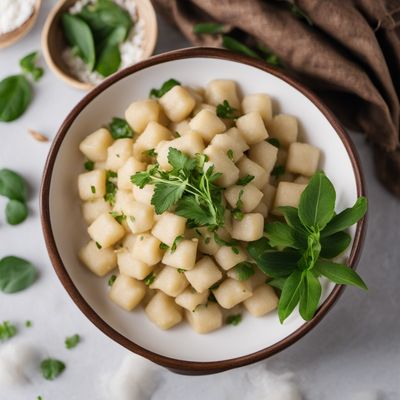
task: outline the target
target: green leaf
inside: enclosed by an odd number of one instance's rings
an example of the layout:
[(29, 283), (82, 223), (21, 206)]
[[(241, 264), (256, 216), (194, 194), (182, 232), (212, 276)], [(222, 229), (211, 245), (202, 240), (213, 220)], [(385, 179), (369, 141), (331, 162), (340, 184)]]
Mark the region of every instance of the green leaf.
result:
[(298, 233), (290, 226), (281, 222), (273, 222), (265, 225), (265, 231), (272, 247), (288, 247), (297, 249), (306, 248), (306, 237), (302, 236)]
[(169, 79), (162, 84), (161, 88), (157, 89), (155, 88), (151, 89), (149, 96), (150, 97), (154, 97), (159, 98), (161, 97), (175, 86), (180, 85), (182, 84), (178, 81), (174, 79)]
[(10, 200), (7, 204), (5, 209), (6, 217), (7, 222), (11, 225), (17, 225), (21, 223), (27, 218), (28, 214), (28, 209), (25, 203), (18, 200)]
[(318, 171), (311, 179), (301, 196), (298, 212), (302, 224), (309, 228), (321, 231), (332, 218), (334, 214), (336, 195), (335, 190), (332, 184), (322, 171)]
[(30, 262), (24, 259), (13, 256), (7, 256), (0, 260), (0, 290), (8, 294), (21, 291), (27, 288), (33, 284), (37, 277), (37, 270)]
[(278, 177), (284, 174), (285, 172), (285, 167), (282, 165), (277, 165), (272, 169), (271, 174), (271, 176)]
[(1, 324), (0, 325), (0, 341), (4, 341), (9, 339), (15, 336), (17, 332), (17, 329), (15, 325), (11, 324), (10, 323), (9, 321), (5, 321)]
[(22, 75), (14, 75), (4, 78), (0, 83), (0, 121), (9, 122), (18, 118), (25, 112), (32, 100), (32, 92), (30, 84), (26, 77)]
[(335, 257), (339, 255), (345, 251), (351, 242), (351, 237), (347, 232), (341, 231), (343, 232), (338, 232), (328, 237), (324, 237), (320, 239), (321, 247), (321, 254), (320, 252), (321, 257), (330, 259)]
[(222, 46), (227, 49), (232, 51), (246, 55), (254, 58), (261, 59), (262, 59), (256, 52), (241, 42), (228, 35), (222, 35)]
[(85, 170), (90, 171), (92, 171), (94, 169), (95, 163), (92, 161), (89, 160), (85, 162), (84, 165)]
[(273, 278), (267, 281), (266, 283), (270, 286), (271, 286), (280, 290), (282, 290), (287, 278), (288, 277), (282, 277), (278, 278)]
[(87, 23), (77, 16), (65, 13), (61, 17), (63, 31), (70, 46), (77, 49), (78, 55), (85, 63), (90, 71), (92, 71), (95, 65), (96, 57), (94, 41), (92, 33)]
[(114, 140), (125, 138), (132, 138), (134, 133), (133, 131), (125, 119), (119, 118), (114, 116), (108, 126), (112, 136)]
[(299, 310), (300, 314), (304, 320), (308, 321), (312, 319), (318, 307), (321, 296), (322, 290), (321, 285), (317, 277), (310, 271), (305, 271), (304, 275), (302, 288), (300, 294), (300, 303)]
[(175, 238), (170, 250), (171, 253), (174, 253), (175, 252), (177, 247), (182, 240), (184, 240), (184, 236), (180, 235)]
[(255, 177), (252, 175), (248, 175), (239, 179), (236, 183), (236, 185), (245, 186), (250, 183), (250, 182), (254, 180)]
[(240, 323), (242, 319), (242, 315), (240, 314), (235, 314), (233, 315), (229, 315), (226, 319), (226, 323), (230, 325), (236, 326)]
[(224, 99), (223, 103), (217, 105), (216, 109), (216, 113), (219, 118), (229, 119), (233, 119), (236, 118), (237, 114), (237, 110), (235, 108), (231, 107), (228, 101)]
[(151, 273), (147, 275), (144, 279), (144, 281), (145, 285), (150, 286), (154, 281), (156, 277), (157, 276), (153, 273), (155, 272), (151, 272)]
[(115, 197), (117, 189), (117, 186), (116, 181), (118, 176), (116, 172), (111, 171), (107, 171), (106, 174), (106, 193), (104, 197), (107, 202), (111, 205), (113, 206), (115, 202)]
[(281, 143), (280, 143), (279, 139), (271, 137), (270, 137), (266, 139), (266, 141), (275, 147), (279, 149), (281, 147)]
[(290, 250), (288, 249), (283, 251), (267, 251), (260, 255), (256, 261), (258, 266), (265, 274), (274, 278), (280, 277), (284, 277), (290, 275), (293, 271), (297, 269), (297, 263), (300, 258), (300, 254), (296, 251)]
[(247, 246), (247, 250), (250, 256), (257, 262), (262, 254), (267, 251), (272, 249), (267, 238), (263, 237), (255, 241), (249, 242)]
[(149, 172), (148, 171), (144, 171), (142, 172), (138, 172), (135, 174), (131, 176), (131, 182), (136, 185), (140, 188), (142, 189), (145, 185), (150, 183), (151, 181), (151, 176)]
[(233, 271), (235, 272), (236, 276), (239, 281), (244, 281), (249, 279), (249, 278), (255, 274), (254, 265), (249, 262), (245, 261), (244, 261), (237, 264), (233, 267)]
[(65, 364), (61, 361), (56, 359), (48, 358), (41, 362), (40, 366), (43, 377), (47, 380), (53, 380), (59, 376), (65, 369)]
[(293, 311), (300, 299), (300, 295), (303, 283), (303, 275), (301, 271), (296, 270), (290, 274), (290, 276), (286, 280), (283, 286), (278, 306), (278, 312), (279, 318), (281, 323), (283, 323)]
[(346, 229), (356, 223), (363, 218), (366, 213), (368, 205), (367, 199), (364, 197), (359, 197), (353, 207), (344, 210), (338, 214), (334, 216), (322, 231), (321, 233), (321, 237), (326, 237), (338, 232), (342, 231)]
[(185, 183), (176, 182), (175, 184), (166, 183), (162, 182), (155, 183), (155, 188), (154, 193), (151, 200), (151, 204), (154, 205), (156, 213), (161, 214), (166, 211), (180, 199), (185, 191), (186, 185)]
[(304, 235), (308, 235), (309, 232), (307, 230), (303, 225), (300, 220), (298, 214), (298, 209), (294, 207), (288, 206), (282, 206), (278, 208), (282, 213), (288, 225), (294, 229), (300, 234)]
[(366, 290), (368, 289), (366, 285), (359, 275), (353, 270), (345, 265), (332, 262), (327, 260), (319, 259), (316, 264), (314, 268), (315, 272), (319, 274), (324, 276), (333, 282), (338, 284), (351, 285)]
[(76, 347), (80, 341), (80, 335), (76, 334), (75, 335), (68, 337), (65, 340), (65, 346), (67, 349), (71, 349)]
[(190, 160), (188, 156), (182, 152), (174, 148), (170, 147), (168, 153), (168, 163), (177, 171), (184, 170)]
[(118, 70), (120, 66), (121, 62), (121, 56), (120, 51), (118, 45), (107, 45), (101, 52), (98, 56), (98, 59), (96, 64), (95, 69), (98, 73), (104, 77), (106, 77), (112, 74)]
[(203, 226), (214, 225), (215, 221), (207, 208), (204, 207), (199, 204), (195, 197), (184, 196), (181, 200), (178, 201), (175, 211), (177, 215), (187, 218), (189, 220), (194, 222), (195, 226)]
[(35, 82), (39, 80), (43, 75), (44, 71), (43, 68), (39, 67), (36, 66), (36, 63), (39, 57), (39, 52), (35, 51), (35, 52), (30, 53), (24, 57), (20, 60), (20, 66), (23, 72), (32, 76), (32, 78)]
[(198, 34), (214, 34), (223, 33), (225, 30), (224, 25), (219, 23), (198, 23), (193, 26), (193, 33)]
[(7, 169), (0, 169), (0, 195), (4, 196), (12, 200), (18, 200), (22, 202), (26, 202), (28, 195), (28, 190), (26, 182), (22, 176), (15, 172), (11, 170)]

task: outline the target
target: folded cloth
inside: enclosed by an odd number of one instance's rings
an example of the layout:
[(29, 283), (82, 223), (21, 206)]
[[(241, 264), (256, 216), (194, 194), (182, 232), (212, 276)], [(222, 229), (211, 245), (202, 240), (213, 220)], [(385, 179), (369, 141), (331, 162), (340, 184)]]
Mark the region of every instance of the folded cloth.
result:
[(263, 43), (282, 61), (284, 71), (315, 91), (347, 127), (365, 133), (374, 150), (377, 175), (389, 190), (400, 197), (400, 156), (399, 135), (400, 113), (400, 0), (297, 0), (295, 11), (288, 1), (277, 0), (153, 0), (158, 7), (172, 19), (187, 38), (197, 45), (222, 45), (219, 36), (193, 34), (193, 26), (200, 22), (218, 22), (239, 31), (244, 42)]

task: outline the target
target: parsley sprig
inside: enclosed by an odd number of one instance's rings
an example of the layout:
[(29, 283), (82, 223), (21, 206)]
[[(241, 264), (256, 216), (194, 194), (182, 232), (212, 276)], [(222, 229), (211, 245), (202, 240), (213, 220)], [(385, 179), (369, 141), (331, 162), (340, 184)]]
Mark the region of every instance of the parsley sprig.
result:
[(356, 272), (344, 264), (329, 260), (343, 253), (351, 242), (351, 238), (346, 229), (362, 219), (367, 209), (367, 198), (359, 197), (353, 207), (344, 210), (335, 215), (336, 192), (332, 184), (323, 172), (317, 172), (312, 178), (301, 196), (298, 209), (293, 207), (280, 207), (286, 223), (278, 221), (267, 224), (265, 228), (266, 236), (248, 245), (248, 251), (262, 271), (273, 279), (267, 282), (272, 286), (279, 288), (281, 292), (278, 308), (279, 316), (281, 323), (290, 315), (299, 303), (300, 314), (304, 320), (312, 319), (319, 305), (322, 291), (319, 279), (322, 275), (334, 283), (352, 285), (363, 289), (367, 289), (366, 285)]
[(214, 172), (213, 166), (204, 169), (205, 157), (199, 154), (194, 158), (190, 158), (180, 151), (174, 148), (169, 148), (168, 157), (168, 161), (172, 168), (171, 172), (160, 169), (158, 164), (151, 166), (147, 171), (139, 172), (131, 177), (132, 183), (142, 188), (148, 184), (155, 184), (155, 189), (150, 203), (155, 207), (156, 214), (161, 214), (175, 205), (175, 213), (188, 219), (188, 223), (190, 227), (203, 226), (208, 226), (211, 230), (223, 226), (224, 220), (224, 208), (222, 204), (222, 189), (215, 185), (215, 181), (222, 175)]

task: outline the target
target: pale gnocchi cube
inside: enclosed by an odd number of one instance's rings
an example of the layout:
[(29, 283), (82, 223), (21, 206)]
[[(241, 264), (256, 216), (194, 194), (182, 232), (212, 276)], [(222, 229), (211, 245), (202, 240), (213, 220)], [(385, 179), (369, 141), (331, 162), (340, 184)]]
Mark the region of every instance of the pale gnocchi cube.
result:
[(214, 256), (214, 257), (217, 262), (224, 270), (228, 270), (232, 268), (239, 263), (247, 260), (247, 254), (242, 248), (238, 247), (233, 248), (229, 246), (222, 246)]
[(189, 124), (190, 120), (189, 119), (185, 119), (185, 120), (178, 122), (172, 122), (169, 124), (169, 128), (171, 132), (173, 132), (177, 133), (181, 136), (183, 136), (188, 133), (191, 132), (191, 129)]
[(299, 176), (292, 182), (297, 183), (304, 184), (308, 184), (310, 180), (310, 178), (308, 177), (303, 176)]
[(132, 250), (132, 254), (134, 258), (143, 262), (151, 266), (158, 264), (162, 260), (163, 252), (160, 248), (161, 242), (156, 238), (150, 234), (143, 233), (137, 236), (135, 243)]
[(244, 301), (244, 305), (248, 312), (255, 317), (259, 317), (268, 313), (276, 309), (278, 304), (279, 300), (273, 288), (265, 284), (264, 284), (253, 290), (253, 295)]
[(117, 264), (117, 257), (113, 249), (109, 248), (99, 248), (94, 241), (90, 241), (87, 245), (82, 248), (79, 253), (79, 257), (82, 262), (89, 270), (101, 278), (116, 268)]
[(218, 250), (221, 246), (214, 241), (213, 233), (209, 231), (207, 227), (200, 227), (195, 229), (196, 234), (199, 241), (198, 244), (198, 249), (201, 253), (210, 255), (214, 255)]
[(200, 293), (208, 289), (215, 283), (219, 281), (222, 277), (222, 273), (210, 256), (205, 256), (196, 263), (194, 268), (190, 270), (185, 272), (185, 276), (195, 290)]
[(196, 332), (200, 334), (205, 334), (220, 328), (223, 322), (223, 314), (220, 308), (217, 304), (213, 303), (209, 303), (205, 306), (199, 306), (194, 310), (186, 310), (185, 312), (186, 318), (192, 328)]
[(172, 135), (169, 129), (154, 121), (150, 121), (147, 125), (145, 129), (140, 135), (137, 139), (134, 145), (133, 149), (134, 155), (138, 160), (142, 160), (146, 159), (146, 155), (144, 153), (149, 150), (154, 149), (161, 141), (168, 140), (172, 139)]
[(166, 330), (171, 328), (176, 325), (182, 321), (182, 311), (180, 307), (175, 303), (174, 299), (168, 296), (164, 293), (162, 291), (158, 291), (151, 299), (145, 308), (145, 312), (150, 320), (157, 325), (160, 329)]
[(204, 91), (198, 88), (197, 89), (187, 86), (183, 86), (184, 89), (188, 91), (191, 96), (195, 99), (196, 103), (197, 104), (195, 105), (200, 104), (204, 101)]
[(268, 126), (270, 135), (275, 138), (279, 140), (280, 144), (284, 147), (288, 147), (292, 143), (297, 141), (298, 133), (298, 124), (297, 120), (294, 116), (283, 114), (279, 114), (274, 117), (270, 122)]
[(269, 210), (271, 210), (273, 206), (274, 200), (275, 199), (276, 187), (268, 183), (263, 187), (262, 192), (263, 190), (263, 200), (261, 200), (265, 203)]
[(112, 301), (119, 306), (125, 310), (130, 311), (134, 309), (141, 301), (144, 297), (146, 292), (146, 287), (144, 283), (133, 278), (132, 277), (120, 274), (116, 279), (113, 284), (109, 292), (109, 296)]
[(93, 200), (103, 198), (106, 192), (106, 170), (94, 170), (86, 173), (79, 174), (78, 179), (78, 189), (80, 198), (85, 201), (89, 200)]
[(134, 258), (129, 250), (123, 248), (117, 251), (117, 262), (120, 273), (124, 275), (132, 277), (139, 280), (143, 280), (147, 276), (153, 271), (153, 267), (146, 264), (141, 261)]
[(259, 269), (260, 268), (255, 267), (255, 271), (254, 275), (251, 276), (248, 281), (253, 289), (261, 285), (265, 285), (267, 280), (269, 277)]
[(194, 268), (196, 260), (198, 241), (197, 239), (187, 240), (189, 239), (185, 239), (178, 243), (175, 250), (168, 249), (165, 253), (162, 259), (163, 264), (176, 268), (190, 270)]
[(269, 143), (265, 141), (256, 144), (252, 146), (248, 152), (249, 159), (255, 162), (263, 168), (268, 176), (269, 176), (275, 165), (277, 158), (278, 148)]
[(117, 190), (115, 194), (114, 199), (113, 211), (117, 213), (128, 215), (132, 215), (133, 213), (134, 208), (132, 206), (135, 201), (134, 197), (131, 191), (125, 190)]
[(263, 236), (264, 224), (264, 218), (262, 214), (258, 213), (248, 213), (243, 215), (243, 219), (239, 221), (234, 219), (233, 218), (232, 225), (232, 238), (243, 241), (254, 241), (259, 239)]
[(252, 211), (256, 213), (261, 213), (264, 218), (264, 219), (268, 216), (269, 210), (268, 206), (263, 202), (261, 201)]
[(305, 184), (301, 184), (289, 182), (279, 182), (276, 191), (272, 213), (276, 215), (281, 215), (281, 213), (278, 209), (278, 207), (285, 206), (289, 206), (293, 207), (298, 208), (300, 200), (301, 195), (307, 185)]
[(106, 160), (107, 156), (107, 148), (113, 143), (113, 139), (109, 131), (105, 128), (101, 128), (87, 136), (80, 144), (79, 147), (80, 151), (90, 160), (94, 162), (101, 162)]
[(255, 178), (250, 182), (259, 189), (262, 189), (266, 184), (268, 182), (269, 176), (265, 170), (258, 164), (247, 157), (243, 156), (236, 165), (239, 169), (239, 178), (245, 177), (249, 175)]
[(162, 291), (169, 296), (175, 297), (182, 293), (189, 284), (183, 272), (179, 271), (175, 268), (167, 266), (163, 266), (156, 276), (155, 280), (153, 282), (150, 286), (151, 289), (158, 289)]
[(204, 154), (208, 156), (209, 160), (204, 165), (204, 169), (207, 171), (210, 166), (214, 164), (214, 172), (218, 172), (223, 174), (214, 182), (223, 187), (228, 187), (236, 183), (239, 177), (239, 169), (235, 164), (228, 156), (225, 152), (214, 146), (209, 146), (204, 150)]
[(136, 241), (137, 235), (133, 235), (132, 233), (127, 233), (122, 242), (122, 245), (124, 249), (126, 249), (130, 252), (132, 252), (135, 241)]
[(130, 230), (133, 234), (137, 234), (149, 231), (153, 226), (155, 221), (154, 214), (154, 208), (150, 205), (134, 201), (130, 204), (129, 213), (125, 213), (126, 215), (126, 222)]
[(234, 185), (226, 189), (224, 193), (225, 198), (229, 204), (232, 208), (236, 208), (240, 200), (241, 204), (240, 210), (246, 213), (253, 211), (258, 205), (263, 197), (263, 193), (253, 184), (250, 183), (244, 186), (238, 185)]
[(230, 278), (228, 278), (220, 284), (218, 288), (217, 288), (212, 291), (217, 301), (220, 306), (226, 309), (230, 309), (252, 296), (252, 292), (248, 284), (244, 282), (240, 281)]
[(114, 142), (107, 150), (108, 153), (106, 163), (106, 169), (116, 172), (119, 170), (132, 155), (132, 147), (133, 143), (132, 139), (126, 138), (124, 139), (119, 139)]
[(193, 116), (195, 116), (200, 112), (203, 110), (208, 110), (216, 114), (216, 107), (212, 105), (204, 103), (200, 103), (202, 104), (197, 104), (192, 113)]
[(232, 80), (228, 80), (218, 79), (219, 80), (214, 80), (208, 83), (205, 93), (206, 99), (209, 104), (216, 106), (224, 102), (225, 100), (229, 102), (230, 106), (239, 110), (240, 104), (238, 93), (237, 86), (236, 82)]
[(154, 121), (159, 122), (161, 114), (161, 108), (159, 104), (156, 100), (149, 99), (137, 101), (132, 103), (125, 112), (125, 118), (133, 130), (137, 133), (142, 133), (146, 127), (149, 122)]
[(208, 143), (212, 140), (214, 136), (225, 131), (225, 125), (222, 121), (216, 114), (211, 111), (205, 109), (200, 111), (196, 116), (192, 118), (189, 124), (191, 129), (199, 133), (203, 137), (204, 142)]
[(222, 133), (214, 136), (214, 137), (210, 143), (210, 145), (214, 146), (224, 151), (233, 162), (237, 162), (243, 155), (244, 152), (242, 144), (238, 140), (232, 136), (226, 133)]
[(114, 217), (107, 213), (102, 213), (88, 228), (89, 236), (103, 248), (109, 247), (118, 242), (125, 235), (125, 231), (122, 225), (117, 222)]
[(131, 180), (131, 176), (137, 173), (146, 169), (146, 164), (137, 160), (137, 159), (133, 157), (129, 157), (126, 161), (122, 166), (122, 167), (118, 169), (117, 183), (118, 189), (127, 190), (131, 190), (134, 186)]
[(312, 176), (317, 170), (320, 157), (320, 150), (316, 147), (306, 143), (295, 142), (290, 145), (288, 152), (288, 156), (286, 164), (286, 171), (306, 176)]
[(224, 133), (232, 138), (233, 138), (236, 144), (238, 151), (244, 152), (248, 150), (249, 148), (248, 144), (246, 142), (243, 137), (238, 128), (234, 127), (233, 127), (229, 129)]
[(175, 298), (175, 302), (182, 307), (192, 312), (198, 305), (202, 304), (206, 304), (208, 299), (209, 294), (209, 290), (206, 290), (200, 293), (196, 291), (192, 287), (188, 287), (181, 293)]
[(90, 201), (84, 202), (82, 205), (82, 214), (86, 223), (91, 224), (99, 215), (103, 213), (109, 212), (111, 211), (111, 207), (109, 203), (105, 201), (103, 197)]
[(263, 120), (261, 116), (258, 112), (251, 112), (239, 117), (236, 121), (236, 125), (246, 142), (250, 146), (260, 142), (264, 140), (269, 136)]
[(271, 99), (268, 95), (264, 94), (251, 94), (245, 96), (242, 101), (242, 109), (244, 114), (247, 114), (251, 112), (258, 112), (261, 116), (266, 125), (272, 118), (272, 103)]
[(188, 90), (179, 85), (176, 85), (161, 97), (159, 101), (165, 113), (170, 120), (174, 122), (178, 122), (183, 120), (190, 115), (196, 104), (195, 98), (190, 94)]
[(136, 185), (133, 185), (132, 191), (135, 200), (141, 203), (148, 204), (146, 205), (151, 205), (151, 200), (154, 193), (155, 186), (154, 185), (150, 185), (148, 184), (141, 188)]
[(162, 242), (166, 244), (171, 247), (178, 236), (183, 236), (185, 232), (186, 222), (186, 218), (177, 215), (169, 212), (164, 212), (160, 217), (154, 226), (151, 233)]

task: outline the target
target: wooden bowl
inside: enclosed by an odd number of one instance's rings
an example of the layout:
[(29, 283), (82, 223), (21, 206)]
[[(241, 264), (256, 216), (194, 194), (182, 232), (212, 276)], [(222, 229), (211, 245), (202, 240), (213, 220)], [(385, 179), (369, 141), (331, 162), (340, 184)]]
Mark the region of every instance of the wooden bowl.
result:
[(28, 19), (19, 27), (9, 32), (0, 35), (0, 49), (10, 46), (21, 39), (31, 30), (37, 19), (39, 12), (42, 0), (36, 0), (34, 8), (32, 13)]
[[(59, 77), (65, 81), (70, 85), (76, 88), (84, 90), (90, 90), (96, 86), (94, 83), (83, 82), (72, 73), (69, 68), (63, 60), (62, 54), (67, 45), (61, 28), (60, 19), (61, 15), (69, 9), (77, 0), (60, 0), (51, 11), (46, 19), (42, 33), (42, 47), (45, 60), (52, 71)], [(154, 50), (156, 44), (158, 32), (156, 15), (150, 0), (135, 0), (137, 7), (139, 18), (143, 19), (145, 24), (144, 29), (143, 52), (142, 60), (151, 56)]]

